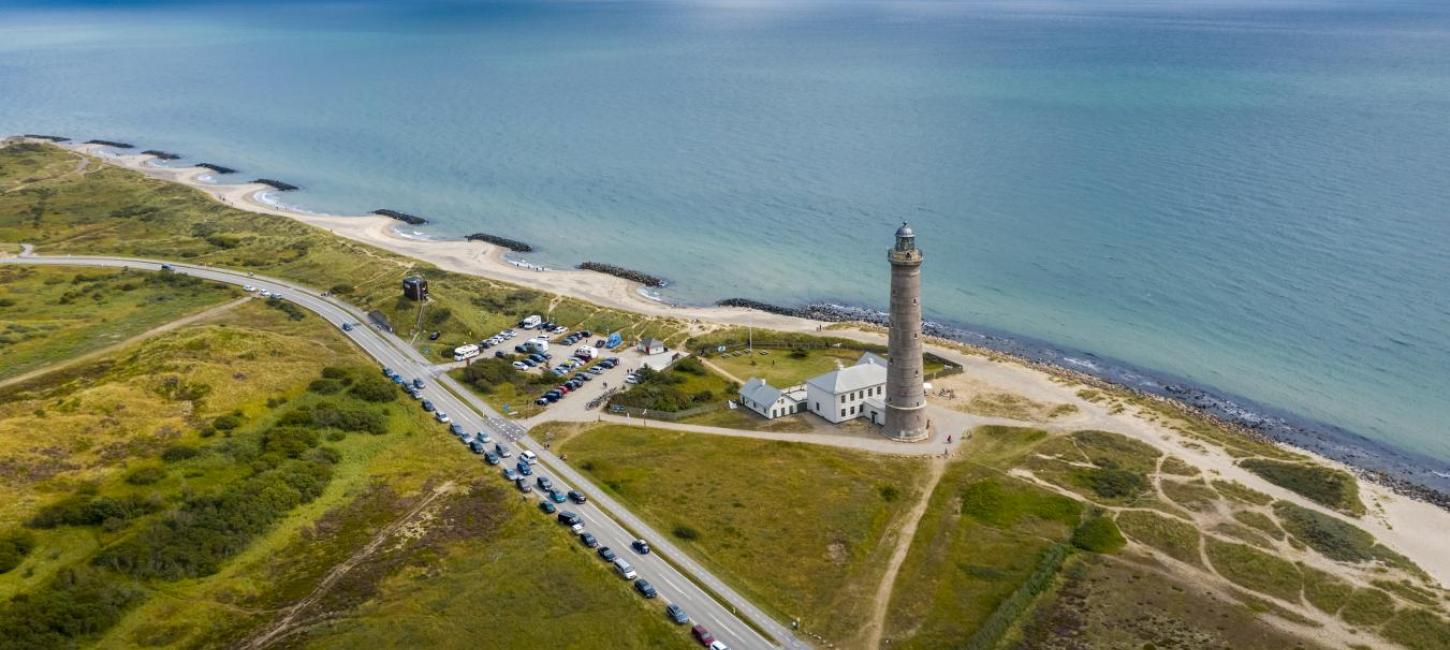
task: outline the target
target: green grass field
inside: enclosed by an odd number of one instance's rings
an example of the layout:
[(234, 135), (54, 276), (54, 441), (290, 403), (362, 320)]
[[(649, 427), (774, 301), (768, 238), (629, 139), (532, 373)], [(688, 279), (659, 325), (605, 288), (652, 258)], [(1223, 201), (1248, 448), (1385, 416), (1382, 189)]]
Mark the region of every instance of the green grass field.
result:
[(878, 456), (813, 445), (725, 437), (606, 424), (575, 436), (556, 447), (590, 478), (740, 590), (783, 620), (799, 618), (803, 629), (839, 643), (853, 639), (864, 623), (891, 548), (883, 542), (886, 534), (919, 495), (922, 461)]
[(240, 292), (225, 285), (149, 272), (101, 269), (7, 266), (0, 267), (0, 358), (0, 379), (17, 376), (130, 338), (157, 326), (240, 296)]

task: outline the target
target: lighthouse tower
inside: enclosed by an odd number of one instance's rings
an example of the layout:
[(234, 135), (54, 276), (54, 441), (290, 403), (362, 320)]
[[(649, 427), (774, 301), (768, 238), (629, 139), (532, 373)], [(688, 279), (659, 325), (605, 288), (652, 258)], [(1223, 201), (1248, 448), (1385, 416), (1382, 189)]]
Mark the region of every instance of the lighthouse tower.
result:
[(894, 440), (910, 442), (922, 440), (929, 436), (923, 380), (922, 311), (920, 301), (920, 269), (923, 259), (922, 251), (917, 248), (914, 232), (904, 221), (895, 234), (895, 244), (888, 254), (891, 270), (890, 316), (888, 362), (885, 406), (884, 435)]

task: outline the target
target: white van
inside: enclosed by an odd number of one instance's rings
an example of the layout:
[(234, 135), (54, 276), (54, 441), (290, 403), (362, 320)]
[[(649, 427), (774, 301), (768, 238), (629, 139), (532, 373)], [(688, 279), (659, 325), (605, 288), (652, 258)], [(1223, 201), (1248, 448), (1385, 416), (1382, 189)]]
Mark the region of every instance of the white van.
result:
[(534, 329), (543, 322), (541, 316), (534, 314), (536, 315), (529, 315), (520, 322), (520, 326), (525, 329)]
[(599, 353), (598, 349), (591, 346), (580, 346), (575, 352), (575, 356), (586, 361), (591, 361), (598, 357)]
[(612, 562), (617, 573), (627, 580), (632, 580), (636, 578), (637, 574), (631, 565), (627, 561), (622, 558), (617, 558)]
[(536, 337), (529, 340), (526, 344), (533, 350), (540, 353), (547, 352), (549, 348), (549, 343), (547, 339), (542, 337)]
[(472, 344), (468, 344), (455, 348), (454, 357), (455, 361), (462, 361), (479, 356), (480, 352), (479, 346)]

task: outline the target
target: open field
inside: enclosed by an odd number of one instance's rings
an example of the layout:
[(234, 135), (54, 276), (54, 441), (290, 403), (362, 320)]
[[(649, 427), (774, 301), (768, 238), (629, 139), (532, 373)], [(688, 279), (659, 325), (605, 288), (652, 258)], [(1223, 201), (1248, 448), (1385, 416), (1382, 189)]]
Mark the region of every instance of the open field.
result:
[(769, 420), (745, 408), (741, 407), (734, 409), (720, 409), (678, 420), (682, 423), (769, 432), (790, 433), (801, 433), (813, 431), (815, 427), (810, 415), (804, 414), (789, 415)]
[(923, 460), (882, 457), (811, 445), (724, 437), (605, 424), (555, 445), (573, 464), (704, 563), (719, 571), (736, 587), (785, 619), (800, 619), (801, 629), (840, 643), (853, 639), (867, 619), (875, 589), (893, 548), (886, 540), (900, 517), (919, 496)]
[(835, 370), (840, 365), (848, 366), (856, 363), (862, 355), (862, 350), (839, 348), (810, 349), (792, 350), (780, 348), (769, 349), (761, 348), (752, 353), (743, 350), (733, 353), (711, 355), (710, 361), (732, 375), (743, 378), (760, 377), (766, 379), (771, 385), (782, 388), (804, 383), (809, 378)]
[(0, 365), (0, 380), (14, 377), (88, 351), (118, 343), (164, 323), (242, 295), (240, 291), (227, 286), (172, 274), (102, 269), (85, 270), (7, 266), (0, 269), (0, 356), (6, 361)]

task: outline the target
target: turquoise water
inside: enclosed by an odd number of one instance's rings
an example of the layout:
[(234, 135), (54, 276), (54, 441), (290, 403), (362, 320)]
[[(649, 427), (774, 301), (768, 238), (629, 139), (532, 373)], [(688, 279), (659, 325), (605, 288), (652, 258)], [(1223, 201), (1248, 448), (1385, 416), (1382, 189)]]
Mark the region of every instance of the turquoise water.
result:
[(354, 213), (386, 206), (429, 217), (439, 237), (484, 231), (533, 242), (543, 263), (612, 262), (671, 278), (668, 299), (700, 304), (735, 295), (789, 304), (821, 299), (881, 307), (887, 300), (885, 249), (897, 221), (912, 220), (925, 250), (928, 317), (1025, 335), (1166, 373), (1440, 458), (1450, 459), (1450, 60), (1450, 2), (1419, 2), (827, 2), (724, 0), (716, 2), (283, 3), (265, 4), (130, 2), (0, 7), (0, 133), (44, 133), (128, 141), (302, 185), (286, 199), (309, 209)]

